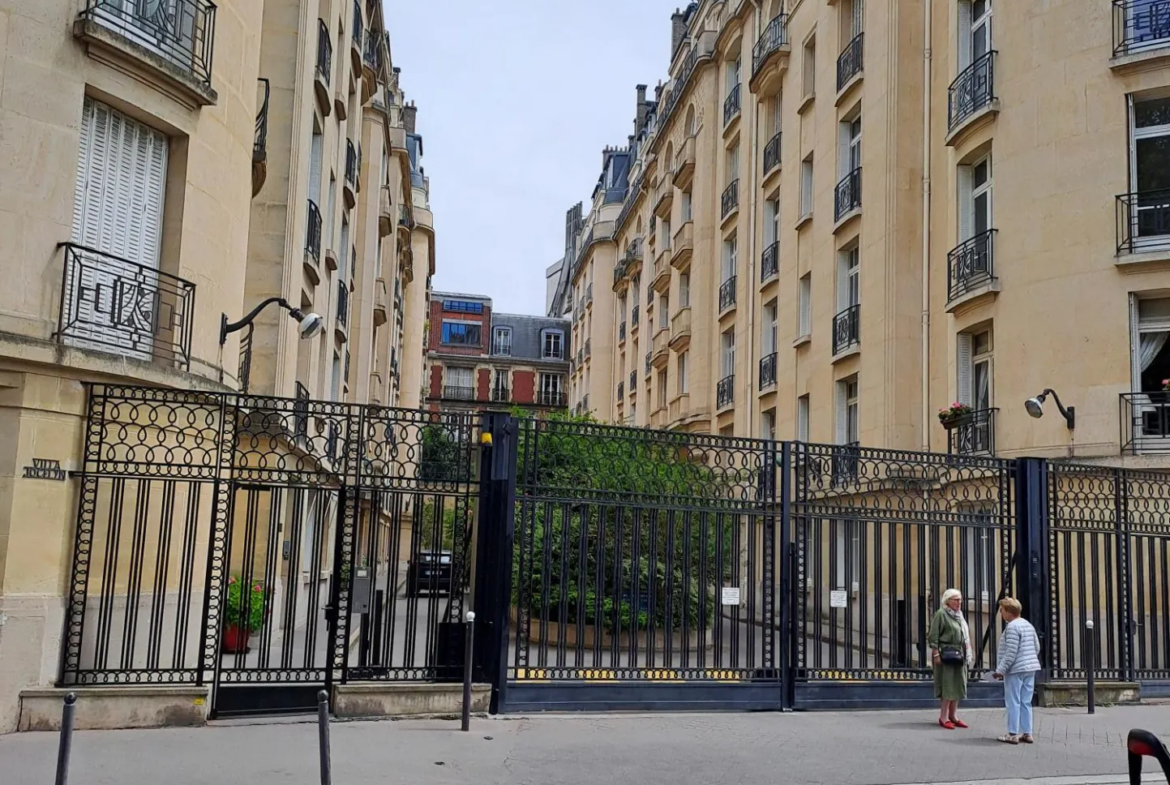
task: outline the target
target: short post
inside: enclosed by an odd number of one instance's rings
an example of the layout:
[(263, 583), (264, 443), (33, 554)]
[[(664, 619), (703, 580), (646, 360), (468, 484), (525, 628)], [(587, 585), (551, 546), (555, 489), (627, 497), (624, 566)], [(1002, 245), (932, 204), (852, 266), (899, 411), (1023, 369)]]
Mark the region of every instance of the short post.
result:
[(66, 785), (68, 778), (68, 772), (77, 697), (75, 693), (69, 693), (64, 697), (60, 736), (55, 785)]
[(331, 785), (330, 745), (329, 734), (329, 712), (328, 693), (322, 689), (318, 694), (319, 752), (320, 758), (320, 777), (321, 785)]
[(462, 722), (461, 729), (464, 733), (470, 730), (470, 715), (472, 695), (473, 638), (475, 615), (474, 611), (468, 611), (465, 617), (466, 621), (465, 640), (462, 715)]
[(1085, 652), (1087, 683), (1087, 692), (1088, 714), (1095, 714), (1095, 648), (1094, 623), (1091, 619), (1086, 621)]

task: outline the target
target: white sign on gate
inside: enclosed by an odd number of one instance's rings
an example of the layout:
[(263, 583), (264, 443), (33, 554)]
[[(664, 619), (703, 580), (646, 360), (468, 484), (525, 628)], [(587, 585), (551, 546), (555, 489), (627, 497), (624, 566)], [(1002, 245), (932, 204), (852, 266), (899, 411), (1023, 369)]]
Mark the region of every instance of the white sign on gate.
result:
[(848, 593), (844, 590), (832, 590), (830, 593), (830, 608), (843, 608), (847, 607), (848, 601)]
[(739, 587), (722, 587), (721, 602), (722, 606), (736, 606), (740, 605), (740, 591)]

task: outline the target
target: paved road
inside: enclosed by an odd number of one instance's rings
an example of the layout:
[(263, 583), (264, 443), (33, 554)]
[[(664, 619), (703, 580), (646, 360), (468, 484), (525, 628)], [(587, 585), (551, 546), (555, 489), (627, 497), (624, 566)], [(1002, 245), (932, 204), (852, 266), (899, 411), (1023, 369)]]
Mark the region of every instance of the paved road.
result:
[[(874, 785), (1012, 780), (1073, 776), (1054, 785), (1100, 782), (1081, 775), (1115, 775), (1103, 781), (1123, 782), (1126, 763), (1123, 737), (1131, 727), (1143, 727), (1170, 738), (1170, 706), (1105, 708), (1092, 718), (1077, 710), (1041, 710), (1038, 717), (1038, 745), (1009, 747), (993, 741), (1002, 728), (1002, 711), (972, 711), (966, 716), (974, 728), (964, 732), (945, 732), (933, 725), (931, 712), (858, 712), (854, 713), (562, 716), (474, 720), (471, 734), (458, 733), (456, 724), (436, 721), (337, 723), (332, 726), (334, 778), (336, 785), (486, 785), (491, 783), (581, 785), (636, 781), (643, 785), (706, 785), (710, 783)], [(70, 785), (202, 785), (225, 782), (265, 785), (317, 782), (316, 727), (310, 723), (224, 724), (198, 729), (77, 733)], [(42, 785), (52, 781), (57, 739), (54, 734), (18, 734), (0, 737), (0, 781), (7, 785)]]

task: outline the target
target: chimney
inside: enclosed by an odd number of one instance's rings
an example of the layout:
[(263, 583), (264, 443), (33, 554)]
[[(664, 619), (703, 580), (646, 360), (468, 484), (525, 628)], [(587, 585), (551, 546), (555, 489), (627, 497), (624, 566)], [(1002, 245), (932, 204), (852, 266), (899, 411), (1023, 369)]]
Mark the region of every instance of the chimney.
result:
[(647, 85), (640, 84), (636, 86), (637, 97), (635, 127), (635, 136), (639, 136), (645, 126), (648, 113), (648, 104), (646, 98)]
[(413, 101), (402, 107), (402, 114), (404, 126), (406, 133), (412, 135), (416, 133), (416, 120), (417, 108)]
[(680, 9), (676, 9), (671, 18), (672, 27), (671, 32), (671, 54), (672, 58), (685, 38), (687, 33), (686, 13)]

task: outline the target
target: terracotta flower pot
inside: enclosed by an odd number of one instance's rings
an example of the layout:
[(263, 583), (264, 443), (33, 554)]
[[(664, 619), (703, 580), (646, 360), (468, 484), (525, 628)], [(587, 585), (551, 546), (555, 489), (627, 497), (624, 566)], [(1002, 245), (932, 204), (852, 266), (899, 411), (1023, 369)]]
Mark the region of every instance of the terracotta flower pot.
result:
[(221, 649), (223, 653), (245, 653), (249, 651), (248, 642), (249, 633), (238, 626), (233, 624), (227, 626), (224, 630), (222, 637)]

